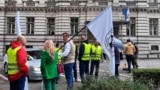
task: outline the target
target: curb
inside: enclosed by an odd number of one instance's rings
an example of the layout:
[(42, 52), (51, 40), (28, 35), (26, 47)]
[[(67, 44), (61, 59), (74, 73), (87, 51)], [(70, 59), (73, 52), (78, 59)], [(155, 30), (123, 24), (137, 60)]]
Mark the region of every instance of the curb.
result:
[(7, 78), (1, 74), (0, 73), (0, 77), (5, 80), (8, 81), (8, 78)]

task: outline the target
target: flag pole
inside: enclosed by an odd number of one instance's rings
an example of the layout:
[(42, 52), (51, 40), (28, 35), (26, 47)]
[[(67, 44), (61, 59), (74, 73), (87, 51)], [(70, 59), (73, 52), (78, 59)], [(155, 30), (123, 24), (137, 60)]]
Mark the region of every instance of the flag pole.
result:
[(114, 76), (115, 76), (115, 65), (112, 64), (115, 64), (115, 60), (114, 47), (114, 36), (113, 29), (111, 35), (110, 38), (111, 36), (110, 48), (111, 48), (110, 51), (111, 52), (110, 57), (111, 58), (110, 63), (110, 69), (112, 66), (112, 71), (109, 72)]
[[(76, 36), (87, 27), (85, 26), (87, 25), (83, 26), (83, 28), (82, 28), (70, 38), (67, 42), (68, 42), (74, 38)], [(64, 47), (66, 43), (62, 45), (57, 51), (58, 51)]]
[(21, 12), (17, 11), (16, 16), (16, 26), (17, 32), (16, 30), (17, 36), (20, 35), (21, 35), (21, 31), (20, 22), (20, 13)]

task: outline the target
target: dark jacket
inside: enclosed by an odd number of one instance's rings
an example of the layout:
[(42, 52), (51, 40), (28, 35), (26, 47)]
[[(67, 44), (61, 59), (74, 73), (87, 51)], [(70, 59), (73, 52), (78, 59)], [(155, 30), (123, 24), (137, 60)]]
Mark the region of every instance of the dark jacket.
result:
[(137, 55), (138, 55), (138, 48), (135, 44), (134, 47), (135, 45), (135, 50), (136, 50), (134, 54)]
[(118, 48), (116, 47), (114, 47), (115, 60), (115, 64), (120, 64), (120, 53)]
[(83, 55), (85, 48), (84, 44), (82, 43), (84, 43), (88, 44), (89, 42), (90, 41), (87, 40), (83, 41), (80, 45), (78, 58), (79, 61), (83, 61), (81, 59)]
[(75, 61), (77, 59), (78, 55), (78, 47), (79, 46), (75, 45)]

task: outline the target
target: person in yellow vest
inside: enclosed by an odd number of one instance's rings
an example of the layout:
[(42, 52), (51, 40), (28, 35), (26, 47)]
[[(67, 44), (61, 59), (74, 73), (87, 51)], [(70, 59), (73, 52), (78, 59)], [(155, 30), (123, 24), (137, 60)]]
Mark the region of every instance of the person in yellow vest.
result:
[(18, 39), (14, 41), (11, 41), (11, 45), (7, 51), (8, 61), (8, 79), (10, 83), (10, 90), (24, 90), (25, 82), (26, 78), (28, 75), (28, 68), (26, 64), (27, 62), (27, 53), (25, 49), (26, 39), (24, 36), (20, 35), (16, 38)]
[(74, 44), (75, 52), (75, 60), (73, 68), (73, 71), (75, 82), (78, 82), (77, 75), (77, 62), (78, 50), (77, 51), (78, 48), (76, 44)]
[(95, 40), (94, 43), (95, 44), (91, 46), (91, 62), (90, 71), (90, 75), (94, 75), (93, 74), (95, 68), (95, 76), (98, 76), (99, 70), (100, 61), (102, 60), (102, 56), (103, 52), (102, 54), (102, 48), (99, 44), (97, 40)]
[(82, 41), (80, 45), (78, 59), (79, 60), (79, 64), (80, 74), (81, 82), (84, 83), (84, 74), (88, 74), (89, 76), (89, 64), (90, 58), (91, 44), (90, 44), (85, 36), (81, 36), (81, 41)]
[[(61, 56), (58, 55), (58, 60), (57, 64), (58, 76), (56, 80), (56, 84), (58, 84), (59, 76), (62, 72), (59, 70), (58, 65), (62, 64), (61, 63), (61, 58), (62, 60)], [(59, 48), (61, 47), (60, 43), (56, 43), (55, 48), (55, 50), (59, 53), (61, 53), (63, 51)]]

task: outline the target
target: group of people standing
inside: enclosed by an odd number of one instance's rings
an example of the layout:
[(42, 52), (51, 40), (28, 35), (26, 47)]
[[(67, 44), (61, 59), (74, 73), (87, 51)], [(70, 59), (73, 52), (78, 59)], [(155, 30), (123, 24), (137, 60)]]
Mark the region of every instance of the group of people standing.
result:
[[(77, 59), (79, 60), (79, 64), (80, 76), (82, 84), (85, 83), (85, 75), (91, 75), (95, 74), (96, 77), (98, 77), (99, 71), (100, 60), (102, 60), (103, 52), (104, 51), (96, 39), (92, 45), (85, 36), (80, 36), (81, 42), (79, 48), (74, 44), (73, 40), (70, 40), (70, 34), (66, 32), (62, 34), (64, 43), (62, 47), (58, 44), (55, 45), (53, 41), (51, 40), (45, 40), (44, 45), (44, 49), (41, 56), (41, 63), (40, 68), (43, 79), (45, 90), (56, 90), (56, 83), (58, 83), (58, 78), (59, 74), (58, 65), (62, 63), (63, 65), (64, 72), (67, 83), (67, 90), (73, 90), (74, 80), (77, 81)], [(26, 77), (28, 76), (27, 57), (27, 53), (25, 49), (26, 39), (23, 35), (19, 35), (15, 41), (12, 41), (10, 47), (7, 51), (8, 61), (8, 78), (10, 82), (10, 90), (24, 90), (25, 82)], [(131, 72), (131, 68), (130, 65), (132, 61), (134, 65), (134, 68), (138, 68), (138, 66), (136, 62), (135, 61), (135, 57), (132, 55), (136, 53), (136, 51), (135, 46), (128, 40), (127, 39), (127, 43), (124, 48), (124, 53), (126, 56), (127, 61), (128, 65), (128, 71)], [(120, 56), (118, 48), (114, 47), (115, 49), (115, 75), (119, 77), (118, 67), (120, 63)]]
[[(73, 40), (70, 40), (70, 38), (69, 34), (65, 32), (65, 33), (62, 34), (64, 42), (62, 48), (57, 46), (56, 50), (55, 52), (53, 41), (51, 40), (46, 40), (44, 46), (45, 51), (42, 53), (41, 64), (41, 70), (45, 87), (45, 90), (56, 90), (56, 87), (55, 87), (57, 79), (58, 73), (58, 71), (56, 67), (55, 67), (57, 64), (57, 60), (63, 63), (64, 72), (67, 83), (67, 90), (73, 90), (74, 80), (77, 81), (77, 58), (79, 61), (79, 66), (81, 82), (84, 83), (85, 81), (84, 79), (85, 75), (93, 75), (94, 69), (95, 67), (95, 76), (98, 76), (99, 67), (100, 61), (102, 58), (102, 49), (97, 40), (94, 41), (94, 44), (89, 43), (89, 42), (85, 36), (81, 36), (81, 43), (79, 47), (79, 48), (74, 44)], [(61, 57), (61, 60), (59, 60), (60, 58), (58, 60), (58, 57)], [(89, 68), (89, 65), (91, 59), (91, 64)], [(49, 67), (53, 66), (52, 69)], [(49, 68), (46, 70), (44, 69)], [(53, 64), (55, 65), (52, 65)], [(52, 72), (53, 71), (55, 72)]]

